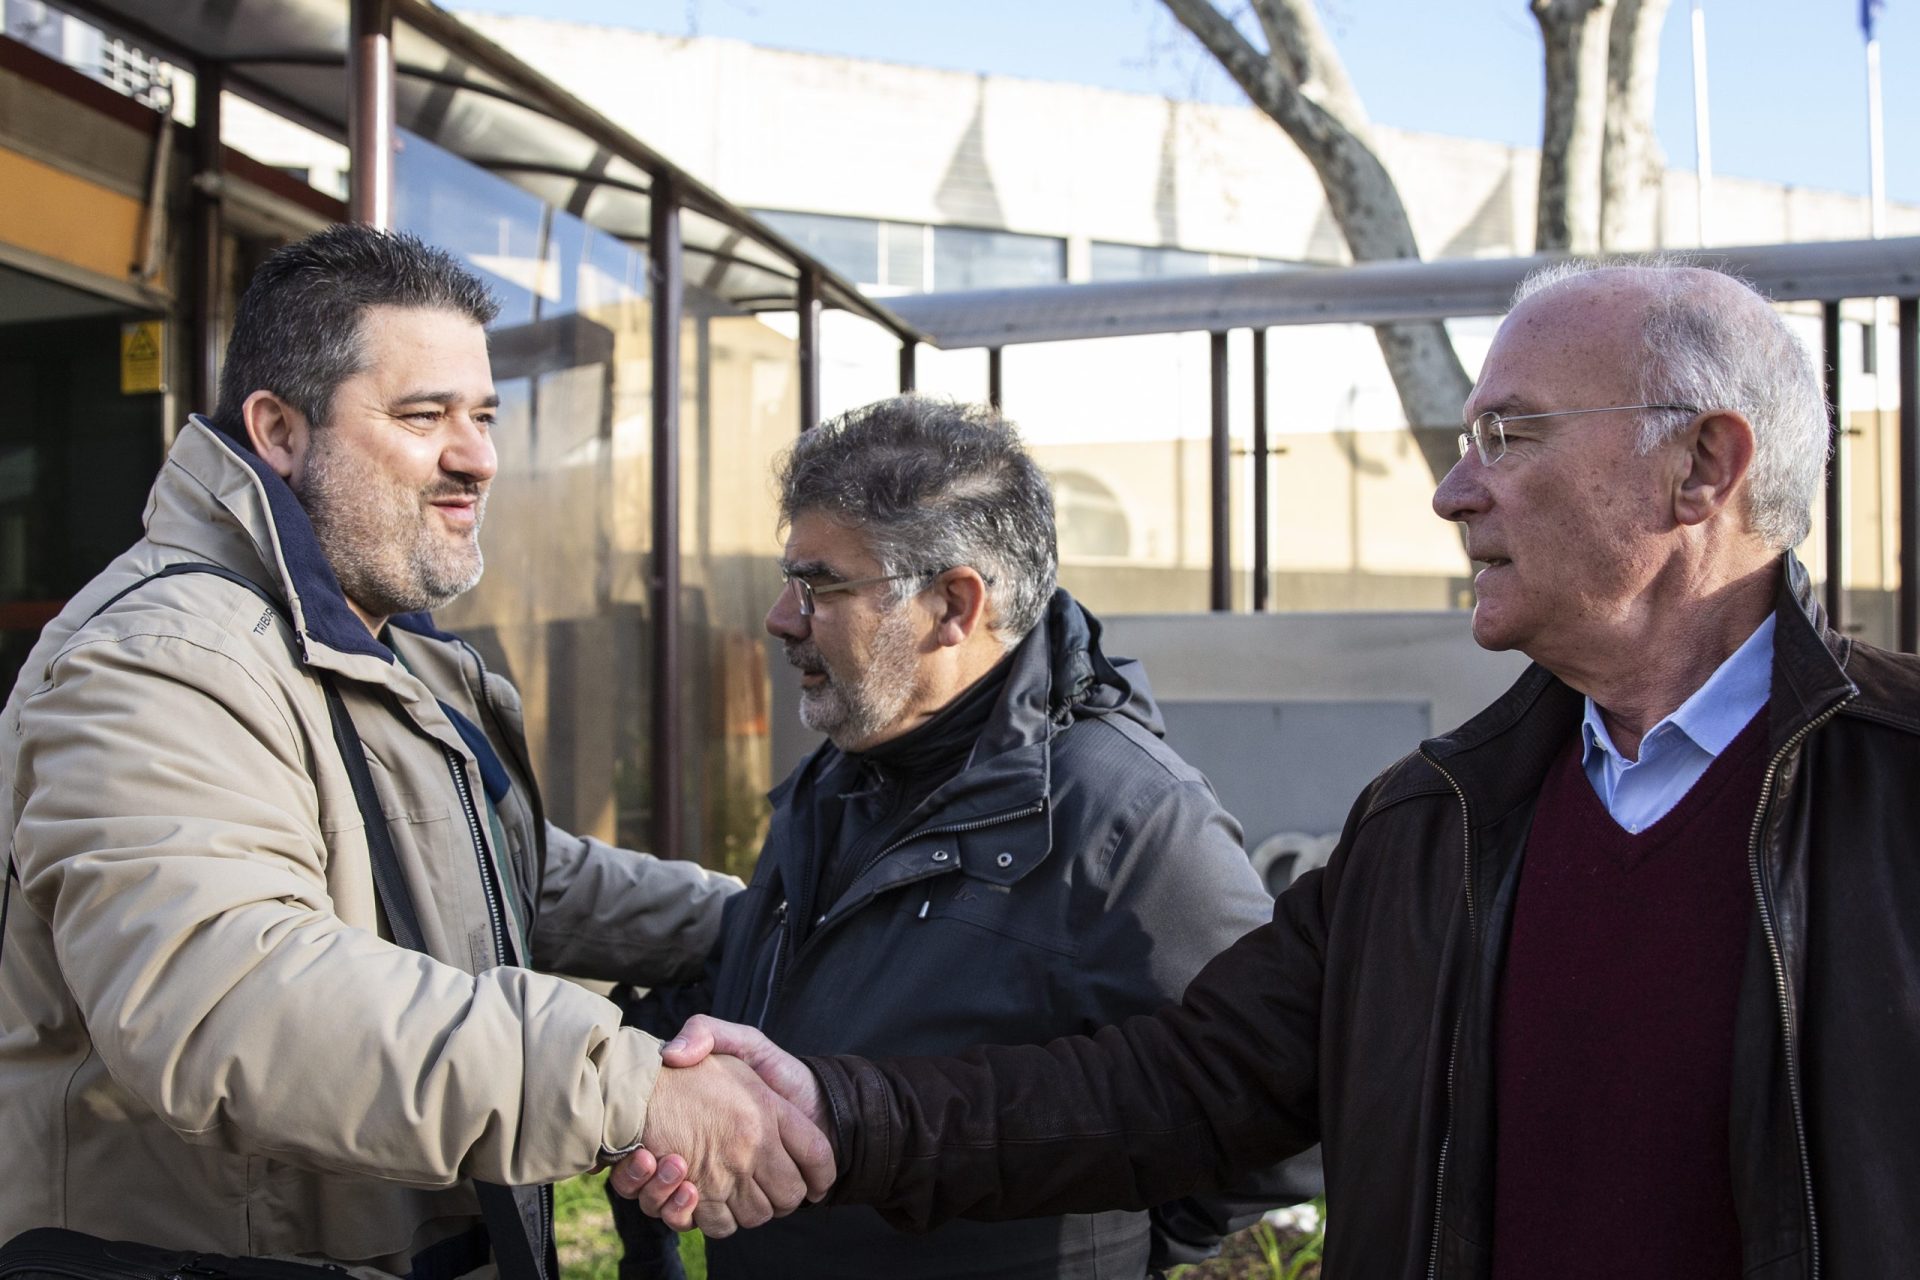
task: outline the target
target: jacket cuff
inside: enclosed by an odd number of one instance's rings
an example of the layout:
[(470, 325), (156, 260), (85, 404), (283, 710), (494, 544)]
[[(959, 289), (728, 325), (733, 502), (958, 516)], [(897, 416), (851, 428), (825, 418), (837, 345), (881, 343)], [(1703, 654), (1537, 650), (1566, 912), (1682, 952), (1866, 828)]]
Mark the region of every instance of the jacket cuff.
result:
[(602, 1128), (598, 1144), (603, 1163), (610, 1152), (616, 1159), (640, 1147), (654, 1086), (662, 1069), (658, 1040), (624, 1026), (616, 1030), (606, 1046), (600, 1072), (604, 1103)]
[(800, 1059), (818, 1079), (825, 1104), (826, 1134), (831, 1145), (837, 1176), (826, 1203), (877, 1204), (889, 1188), (892, 1162), (884, 1157), (891, 1135), (883, 1100), (888, 1096), (885, 1079), (869, 1060), (849, 1055), (804, 1058)]

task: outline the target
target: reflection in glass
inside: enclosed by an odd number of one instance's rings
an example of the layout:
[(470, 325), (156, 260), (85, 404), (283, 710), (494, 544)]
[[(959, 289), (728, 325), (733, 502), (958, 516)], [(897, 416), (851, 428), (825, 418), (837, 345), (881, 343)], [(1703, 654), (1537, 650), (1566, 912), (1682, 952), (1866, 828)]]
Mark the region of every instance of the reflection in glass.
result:
[[(645, 850), (657, 811), (651, 772), (652, 550), (651, 318), (645, 253), (411, 137), (398, 176), (399, 225), (455, 252), (480, 271), (505, 304), (488, 340), (501, 406), (494, 434), (501, 464), (482, 537), (488, 569), (480, 585), (444, 611), (440, 622), (464, 635), (521, 692), (526, 731), (550, 817), (565, 829)], [(769, 786), (768, 685), (760, 622), (777, 585), (769, 463), (797, 425), (798, 352), (793, 341), (690, 286), (682, 342), (682, 609), (684, 794), (678, 797), (686, 853), (710, 864), (748, 871), (764, 831)]]

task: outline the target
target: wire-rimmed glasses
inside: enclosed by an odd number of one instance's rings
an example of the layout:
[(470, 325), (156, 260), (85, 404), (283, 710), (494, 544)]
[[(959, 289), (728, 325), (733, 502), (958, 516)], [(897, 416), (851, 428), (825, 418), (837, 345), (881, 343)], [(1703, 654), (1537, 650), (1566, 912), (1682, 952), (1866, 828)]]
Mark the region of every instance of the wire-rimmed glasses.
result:
[(925, 570), (814, 585), (807, 578), (782, 569), (781, 574), (785, 583), (795, 588), (798, 598), (799, 612), (802, 617), (810, 618), (816, 614), (816, 596), (850, 590), (867, 585), (904, 579), (926, 576)]
[(1507, 447), (1505, 423), (1552, 417), (1638, 410), (1666, 410), (1683, 411), (1691, 414), (1700, 412), (1696, 406), (1670, 403), (1648, 403), (1504, 415), (1490, 411), (1477, 416), (1458, 438), (1460, 456), (1465, 458), (1470, 446), (1476, 450), (1483, 465), (1491, 466), (1506, 454)]

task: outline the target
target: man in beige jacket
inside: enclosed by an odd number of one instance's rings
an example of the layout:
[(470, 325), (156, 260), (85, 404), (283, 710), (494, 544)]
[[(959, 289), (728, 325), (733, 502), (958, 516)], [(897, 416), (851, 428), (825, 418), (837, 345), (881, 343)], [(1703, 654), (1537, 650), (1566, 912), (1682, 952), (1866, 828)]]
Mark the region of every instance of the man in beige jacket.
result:
[[(732, 879), (569, 835), (543, 820), (514, 688), (425, 615), (475, 584), (482, 568), (476, 536), (497, 462), (489, 433), (496, 403), (483, 329), (497, 308), (483, 285), (450, 257), (410, 238), (339, 226), (279, 252), (262, 267), (238, 307), (215, 420), (188, 423), (153, 486), (143, 538), (78, 594), (39, 639), (0, 720), (6, 902), (0, 932), (0, 1238), (51, 1225), (187, 1250), (312, 1258), (423, 1280), (448, 1280), (489, 1264), (475, 1183), (522, 1187), (493, 1224), (519, 1218), (527, 1239), (495, 1251), (552, 1277), (550, 1198), (537, 1188), (646, 1145), (686, 1156), (719, 1229), (784, 1212), (831, 1177), (824, 1140), (735, 1060), (701, 1073), (661, 1073), (658, 1048), (596, 994), (535, 969), (653, 985), (692, 976), (713, 941)], [(419, 951), (397, 944), (362, 814), (378, 813), (415, 909)], [(330, 683), (361, 739), (375, 807), (358, 798), (329, 714)], [(766, 1160), (774, 1174), (733, 1178)]]

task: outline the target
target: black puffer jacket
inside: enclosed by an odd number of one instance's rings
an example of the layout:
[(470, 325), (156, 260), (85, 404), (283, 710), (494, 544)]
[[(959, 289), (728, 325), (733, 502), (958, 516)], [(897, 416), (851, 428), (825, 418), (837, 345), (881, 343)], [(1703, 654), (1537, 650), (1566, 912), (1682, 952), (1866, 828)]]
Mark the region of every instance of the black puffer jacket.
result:
[[(803, 779), (829, 773), (841, 754), (825, 745), (775, 792), (772, 826), (751, 886), (728, 905), (714, 992), (716, 1015), (757, 1025), (795, 1052), (928, 1053), (955, 1051), (982, 1040), (1035, 1044), (1156, 1008), (1176, 997), (1210, 957), (1267, 920), (1272, 908), (1241, 847), (1239, 829), (1201, 776), (1162, 741), (1160, 718), (1137, 664), (1110, 664), (1098, 645), (1098, 621), (1060, 591), (1043, 621), (1014, 652), (1006, 684), (965, 768), (926, 800), (882, 854), (833, 902), (814, 901), (819, 875), (811, 840), (796, 837), (787, 798)], [(1001, 1224), (955, 1223), (930, 1236), (901, 1234), (868, 1208), (815, 1208), (708, 1246), (714, 1277), (1139, 1277), (1146, 1271), (1150, 1236), (1147, 1215), (1127, 1211)], [(1170, 1206), (1160, 1225), (1178, 1235), (1224, 1212), (1215, 1204)], [(790, 921), (816, 921), (797, 944)]]
[[(891, 1220), (922, 1225), (958, 1214), (989, 1218), (1150, 1203), (1207, 1186), (1317, 1139), (1324, 1140), (1330, 1219), (1324, 1274), (1331, 1280), (1486, 1276), (1492, 1219), (1492, 1014), (1521, 856), (1542, 777), (1581, 715), (1580, 696), (1536, 667), (1480, 716), (1389, 769), (1360, 796), (1330, 864), (1281, 896), (1272, 923), (1211, 963), (1178, 1006), (1083, 1040), (878, 1064), (850, 1057), (814, 1060), (837, 1121), (842, 1201), (881, 1204)], [(1748, 1276), (1772, 1280), (1873, 1280), (1915, 1273), (1920, 1248), (1920, 826), (1920, 660), (1854, 643), (1826, 629), (1801, 567), (1787, 556), (1778, 598), (1767, 776), (1749, 838), (1754, 915), (1737, 1013), (1730, 1156)]]

